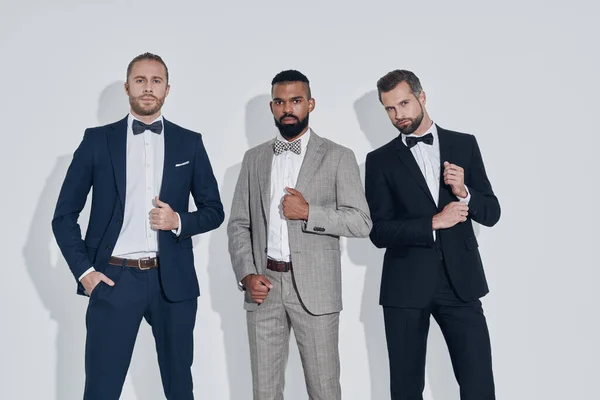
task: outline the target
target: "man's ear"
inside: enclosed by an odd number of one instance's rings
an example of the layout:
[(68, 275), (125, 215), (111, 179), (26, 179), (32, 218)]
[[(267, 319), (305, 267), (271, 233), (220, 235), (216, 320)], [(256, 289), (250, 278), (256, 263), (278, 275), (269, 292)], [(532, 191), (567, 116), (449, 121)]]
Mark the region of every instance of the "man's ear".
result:
[(423, 91), (422, 90), (419, 96), (419, 100), (424, 107), (426, 104), (426, 93)]

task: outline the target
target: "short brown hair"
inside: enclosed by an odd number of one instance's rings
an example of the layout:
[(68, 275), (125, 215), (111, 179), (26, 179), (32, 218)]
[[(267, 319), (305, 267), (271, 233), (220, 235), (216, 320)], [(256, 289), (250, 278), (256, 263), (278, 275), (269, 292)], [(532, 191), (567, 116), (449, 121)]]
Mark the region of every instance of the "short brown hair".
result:
[(380, 78), (377, 82), (378, 95), (381, 103), (381, 93), (385, 93), (391, 91), (399, 84), (403, 82), (407, 82), (414, 96), (418, 97), (423, 90), (419, 79), (413, 72), (406, 70), (401, 70), (397, 69), (390, 72)]
[(131, 73), (133, 67), (136, 62), (145, 60), (154, 61), (158, 62), (164, 66), (166, 73), (166, 78), (167, 84), (169, 81), (169, 74), (168, 69), (165, 63), (162, 58), (158, 55), (152, 53), (146, 52), (134, 58), (129, 64), (127, 68), (127, 74), (126, 81)]

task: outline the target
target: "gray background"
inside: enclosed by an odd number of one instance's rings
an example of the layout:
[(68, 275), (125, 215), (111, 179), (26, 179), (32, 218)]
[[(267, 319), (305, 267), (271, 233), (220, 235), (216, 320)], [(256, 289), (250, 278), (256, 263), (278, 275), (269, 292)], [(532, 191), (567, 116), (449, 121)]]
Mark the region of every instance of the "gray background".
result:
[[(170, 68), (172, 89), (163, 112), (168, 119), (203, 134), (228, 213), (243, 151), (275, 135), (268, 107), (270, 80), (281, 69), (298, 68), (310, 78), (317, 106), (310, 123), (317, 133), (354, 149), (363, 173), (366, 153), (397, 135), (376, 98), (375, 81), (392, 68), (412, 69), (421, 77), (432, 118), (443, 127), (476, 134), (504, 215), (496, 228), (477, 230), (491, 291), (483, 300), (492, 338), (498, 399), (555, 400), (597, 398), (599, 345), (598, 302), (593, 291), (598, 282), (597, 229), (596, 117), (599, 103), (598, 5), (591, 1), (508, 1), (485, 4), (479, 1), (382, 2), (307, 1), (294, 3), (268, 1), (188, 2), (176, 1), (0, 1), (0, 86), (1, 255), (0, 399), (81, 399), (83, 380), (84, 317), (87, 300), (75, 295), (74, 281), (51, 235), (50, 220), (65, 171), (86, 127), (109, 123), (125, 116), (129, 108), (122, 86), (128, 61), (145, 50), (161, 54)], [(202, 294), (199, 302), (194, 371), (197, 398), (249, 400), (251, 384), (244, 313), (226, 252), (226, 230), (222, 228), (195, 239), (195, 253)], [(381, 311), (377, 304), (382, 253), (365, 240), (343, 240), (344, 308), (341, 319), (342, 385), (345, 400), (386, 399), (389, 380)], [(151, 332), (143, 325), (122, 399), (163, 399)], [(425, 398), (429, 400), (458, 400), (458, 395), (445, 345), (436, 325), (431, 325)], [(286, 400), (307, 399), (297, 349), (293, 344), (287, 372)]]

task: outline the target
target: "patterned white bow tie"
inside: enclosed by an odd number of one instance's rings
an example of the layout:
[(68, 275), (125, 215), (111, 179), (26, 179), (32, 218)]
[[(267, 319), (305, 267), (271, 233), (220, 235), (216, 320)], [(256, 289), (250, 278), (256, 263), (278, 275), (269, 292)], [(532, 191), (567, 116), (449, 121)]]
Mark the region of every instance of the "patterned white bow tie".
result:
[(293, 142), (288, 142), (284, 141), (276, 140), (274, 144), (274, 151), (275, 155), (279, 155), (286, 151), (291, 151), (296, 154), (299, 155), (301, 154), (301, 140), (297, 140)]

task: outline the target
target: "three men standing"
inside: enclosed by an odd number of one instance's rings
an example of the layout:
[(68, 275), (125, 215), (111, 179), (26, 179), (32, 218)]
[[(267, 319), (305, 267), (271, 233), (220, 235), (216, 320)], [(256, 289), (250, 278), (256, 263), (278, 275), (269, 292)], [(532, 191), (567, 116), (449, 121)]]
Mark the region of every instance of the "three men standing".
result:
[[(316, 134), (309, 126), (309, 116), (316, 106), (307, 77), (293, 69), (277, 74), (272, 81), (271, 111), (279, 133), (276, 138), (245, 152), (228, 222), (229, 251), (237, 282), (245, 293), (254, 400), (283, 400), (284, 380), (291, 328), (297, 339), (309, 396), (313, 400), (340, 400), (339, 314), (342, 309), (340, 237), (368, 237), (378, 248), (386, 248), (379, 303), (383, 306), (390, 367), (392, 399), (422, 400), (429, 316), (435, 317), (447, 342), (462, 400), (491, 400), (495, 399), (489, 336), (480, 300), (488, 291), (472, 220), (490, 227), (500, 219), (500, 206), (487, 177), (475, 136), (445, 130), (432, 122), (425, 108), (426, 97), (418, 78), (411, 71), (394, 70), (377, 81), (380, 100), (400, 136), (366, 156), (366, 198), (354, 152)], [(170, 90), (167, 68), (161, 57), (145, 52), (128, 65), (126, 88), (132, 112), (120, 122), (87, 130), (65, 177), (52, 223), (57, 242), (78, 284), (78, 293), (90, 296), (87, 319), (85, 400), (119, 399), (142, 317), (152, 326), (164, 390), (168, 399), (192, 399), (193, 336), (199, 291), (190, 237), (217, 228), (225, 219), (216, 182), (201, 136), (165, 120), (160, 110)], [(92, 208), (85, 240), (81, 235), (78, 219), (93, 186)], [(188, 212), (189, 194), (193, 197), (198, 211)]]

